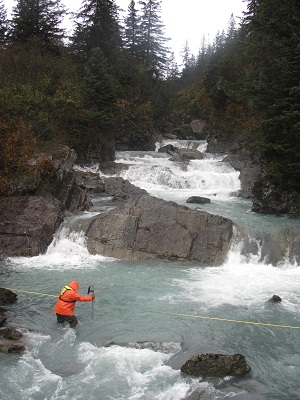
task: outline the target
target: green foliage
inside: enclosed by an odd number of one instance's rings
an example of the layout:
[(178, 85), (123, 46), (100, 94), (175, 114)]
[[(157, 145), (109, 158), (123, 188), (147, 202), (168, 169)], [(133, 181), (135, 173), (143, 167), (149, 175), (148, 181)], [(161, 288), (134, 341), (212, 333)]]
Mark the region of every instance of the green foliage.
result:
[(4, 5), (2, 0), (0, 2), (0, 44), (5, 42), (8, 26), (7, 13)]
[(61, 0), (18, 0), (17, 4), (13, 9), (13, 15), (9, 32), (10, 41), (14, 43), (27, 43), (35, 41), (47, 46), (57, 46), (63, 37), (63, 29), (59, 28), (66, 11), (61, 4)]
[(161, 20), (161, 0), (138, 0), (142, 8), (142, 12), (140, 20), (140, 33), (139, 56), (143, 63), (149, 67), (156, 74), (164, 70), (164, 65), (166, 62), (169, 51), (165, 46), (165, 44), (169, 39), (164, 36), (164, 26)]
[(86, 65), (84, 75), (84, 91), (88, 105), (96, 111), (106, 115), (106, 119), (110, 118), (117, 96), (117, 85), (111, 73), (110, 74), (108, 63), (103, 53), (98, 47), (92, 50), (92, 54)]
[(266, 172), (276, 183), (288, 189), (294, 188), (300, 192), (300, 121), (300, 98), (299, 94), (300, 58), (300, 14), (299, 3), (295, 0), (291, 0), (286, 4), (279, 1), (264, 0), (260, 3), (249, 2), (246, 27), (248, 34), (246, 45), (245, 59), (251, 66), (244, 87), (244, 91), (249, 94), (248, 102), (250, 110), (260, 114), (260, 119), (252, 128), (253, 136), (251, 145), (257, 150), (266, 163)]
[(76, 17), (76, 28), (72, 40), (72, 45), (71, 47), (74, 53), (85, 59), (90, 57), (93, 49), (98, 47), (103, 52), (106, 58), (110, 60), (111, 63), (116, 62), (122, 43), (120, 32), (120, 26), (118, 20), (118, 10), (114, 0), (85, 0), (80, 11), (79, 12)]

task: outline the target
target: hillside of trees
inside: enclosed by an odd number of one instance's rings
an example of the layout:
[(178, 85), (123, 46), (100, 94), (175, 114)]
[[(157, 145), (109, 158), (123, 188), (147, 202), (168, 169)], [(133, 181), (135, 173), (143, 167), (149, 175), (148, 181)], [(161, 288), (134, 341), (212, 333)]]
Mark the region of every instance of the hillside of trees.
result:
[(183, 49), (183, 66), (178, 66), (168, 44), (161, 18), (161, 0), (129, 0), (124, 20), (114, 0), (83, 0), (81, 9), (74, 17), (74, 31), (69, 38), (60, 26), (66, 12), (60, 0), (17, 0), (9, 20), (2, 0), (0, 2), (0, 193), (6, 193), (13, 173), (30, 173), (28, 161), (38, 148), (43, 149), (53, 142), (74, 148), (81, 162), (113, 160), (115, 148), (148, 150), (153, 144), (153, 135), (163, 121), (175, 114), (204, 119), (213, 133), (229, 139), (243, 137), (244, 146), (263, 161), (266, 177), (275, 184), (288, 190), (300, 191), (300, 10), (298, 0), (246, 0), (247, 11), (238, 23), (231, 17), (227, 31), (219, 32), (212, 44), (203, 39), (197, 55), (190, 54), (187, 42)]

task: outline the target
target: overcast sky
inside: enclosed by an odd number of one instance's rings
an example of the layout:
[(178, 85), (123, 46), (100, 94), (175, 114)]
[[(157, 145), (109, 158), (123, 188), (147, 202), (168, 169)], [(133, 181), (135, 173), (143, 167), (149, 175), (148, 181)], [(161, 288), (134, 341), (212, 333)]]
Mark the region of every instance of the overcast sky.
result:
[[(176, 59), (181, 61), (180, 54), (187, 40), (192, 54), (197, 55), (198, 51), (200, 47), (203, 35), (207, 38), (208, 41), (213, 42), (217, 31), (227, 30), (228, 22), (232, 13), (238, 22), (238, 17), (242, 16), (242, 11), (246, 11), (246, 3), (242, 0), (161, 0), (162, 12), (161, 17), (165, 27), (165, 35), (171, 39), (167, 44), (176, 55)], [(82, 0), (61, 0), (70, 11), (78, 11), (82, 3)], [(130, 0), (116, 0), (116, 4), (123, 9), (127, 11)], [(16, 0), (3, 0), (9, 12), (14, 4), (16, 6)], [(138, 0), (136, 0), (136, 7), (139, 8)]]

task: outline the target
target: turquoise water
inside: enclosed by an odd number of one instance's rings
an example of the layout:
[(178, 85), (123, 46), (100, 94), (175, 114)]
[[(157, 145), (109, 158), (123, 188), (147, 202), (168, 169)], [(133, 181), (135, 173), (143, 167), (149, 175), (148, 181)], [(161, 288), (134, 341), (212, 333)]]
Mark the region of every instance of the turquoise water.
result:
[[(2, 287), (13, 288), (18, 295), (18, 302), (9, 307), (9, 322), (22, 330), (27, 350), (22, 356), (0, 353), (0, 399), (35, 399), (77, 399), (172, 400), (187, 399), (195, 390), (201, 400), (223, 399), (252, 400), (282, 400), (299, 399), (300, 351), (300, 329), (290, 328), (300, 326), (300, 267), (284, 259), (275, 266), (261, 260), (260, 254), (242, 254), (240, 241), (233, 243), (226, 262), (218, 267), (208, 267), (194, 263), (154, 262), (131, 262), (90, 255), (87, 250), (83, 233), (70, 232), (69, 227), (74, 218), (68, 217), (45, 255), (29, 258), (13, 258), (0, 261), (0, 282)], [(251, 367), (251, 372), (243, 378), (197, 379), (182, 375), (179, 369), (189, 357), (202, 352), (230, 354), (242, 353)], [(241, 224), (271, 231), (280, 225), (291, 222), (267, 216), (260, 218), (249, 211), (249, 203), (231, 197), (230, 192), (238, 186), (236, 173), (221, 165), (222, 174), (231, 173), (231, 178), (224, 177), (225, 184), (216, 195), (218, 206), (224, 214), (232, 212)], [(77, 303), (76, 308), (79, 323), (75, 330), (57, 324), (53, 309), (60, 287), (76, 279), (80, 285), (79, 292), (86, 295), (89, 284), (94, 284), (96, 296), (94, 303)], [(162, 169), (157, 176), (161, 187), (155, 187), (155, 175), (146, 186), (163, 197), (167, 196), (168, 186), (162, 186)], [(207, 172), (205, 192), (213, 187), (213, 174)], [(275, 293), (282, 297), (282, 303), (274, 304), (266, 302)], [(191, 191), (202, 192), (193, 187), (181, 189), (182, 198), (190, 196)], [(176, 176), (176, 169), (167, 164), (167, 172)], [(175, 198), (177, 189), (170, 188), (168, 196)], [(264, 323), (272, 325), (247, 324), (237, 321)], [(76, 218), (88, 218), (93, 214), (85, 213)], [(147, 154), (149, 164), (155, 161)], [(161, 161), (156, 156), (155, 163)], [(187, 176), (179, 177), (187, 181)], [(217, 177), (222, 183), (222, 176)]]

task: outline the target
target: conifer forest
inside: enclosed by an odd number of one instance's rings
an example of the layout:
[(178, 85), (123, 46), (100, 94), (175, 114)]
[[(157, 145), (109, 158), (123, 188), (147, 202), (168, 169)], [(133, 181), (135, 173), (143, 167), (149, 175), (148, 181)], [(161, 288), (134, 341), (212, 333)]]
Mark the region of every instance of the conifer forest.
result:
[(6, 193), (13, 175), (29, 170), (28, 161), (37, 147), (42, 148), (54, 143), (70, 146), (83, 159), (90, 149), (101, 144), (103, 150), (102, 161), (111, 160), (108, 149), (124, 147), (135, 150), (147, 150), (149, 139), (171, 115), (187, 115), (191, 118), (205, 120), (209, 129), (223, 137), (240, 139), (244, 146), (263, 162), (266, 175), (277, 186), (300, 193), (300, 13), (299, 0), (245, 0), (248, 9), (238, 21), (232, 16), (228, 23), (227, 31), (219, 31), (211, 44), (203, 38), (197, 54), (191, 54), (187, 42), (182, 51), (182, 63), (178, 64), (168, 44), (161, 15), (162, 0), (128, 0), (128, 8), (121, 19), (119, 9), (114, 0), (83, 0), (81, 8), (73, 17), (74, 29), (71, 36), (67, 35), (61, 24), (67, 12), (60, 0), (18, 0), (9, 18), (4, 3), (0, 0), (0, 193)]

